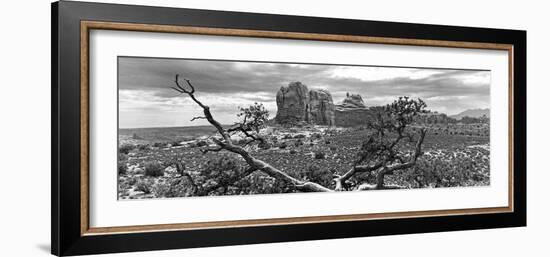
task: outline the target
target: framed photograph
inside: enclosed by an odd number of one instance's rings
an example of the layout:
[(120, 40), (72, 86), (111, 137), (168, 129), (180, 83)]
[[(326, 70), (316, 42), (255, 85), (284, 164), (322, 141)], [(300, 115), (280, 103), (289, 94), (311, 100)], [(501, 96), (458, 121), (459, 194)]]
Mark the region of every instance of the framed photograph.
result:
[(61, 1), (52, 5), (52, 254), (73, 255), (400, 234), (526, 226), (526, 31), (230, 12)]

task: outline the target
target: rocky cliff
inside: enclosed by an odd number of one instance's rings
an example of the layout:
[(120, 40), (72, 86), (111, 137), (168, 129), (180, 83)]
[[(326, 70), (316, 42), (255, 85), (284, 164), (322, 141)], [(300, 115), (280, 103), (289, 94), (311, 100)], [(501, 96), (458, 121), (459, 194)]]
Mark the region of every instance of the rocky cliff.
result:
[(366, 108), (366, 106), (362, 98), (359, 94), (352, 94), (346, 93), (346, 97), (343, 101), (339, 106), (341, 108)]
[(373, 111), (367, 108), (362, 98), (359, 94), (351, 94), (347, 93), (345, 98), (341, 104), (335, 106), (335, 125), (342, 127), (349, 127), (362, 126), (367, 124), (369, 120), (373, 119)]
[(311, 90), (309, 93), (309, 112), (308, 123), (314, 124), (327, 125), (331, 126), (335, 124), (335, 109), (332, 98), (331, 94), (327, 91), (323, 90)]
[(275, 120), (281, 124), (305, 122), (308, 118), (307, 112), (309, 101), (309, 92), (307, 86), (299, 82), (293, 82), (286, 86), (281, 87), (276, 96), (277, 109), (277, 114)]
[(338, 105), (334, 105), (331, 93), (325, 90), (317, 89), (308, 90), (308, 87), (300, 82), (293, 82), (286, 86), (281, 87), (276, 96), (277, 108), (278, 108), (275, 120), (277, 123), (285, 125), (292, 125), (309, 124), (335, 126), (350, 127), (366, 125), (373, 116), (373, 112), (365, 104), (362, 98), (359, 94), (347, 94), (345, 99)]
[(281, 124), (297, 124), (304, 123), (322, 125), (334, 125), (334, 112), (335, 108), (333, 102), (331, 94), (327, 91), (321, 90), (309, 90), (306, 85), (305, 85), (300, 82), (293, 82), (286, 86), (281, 87), (276, 96), (277, 108), (278, 108), (275, 120)]

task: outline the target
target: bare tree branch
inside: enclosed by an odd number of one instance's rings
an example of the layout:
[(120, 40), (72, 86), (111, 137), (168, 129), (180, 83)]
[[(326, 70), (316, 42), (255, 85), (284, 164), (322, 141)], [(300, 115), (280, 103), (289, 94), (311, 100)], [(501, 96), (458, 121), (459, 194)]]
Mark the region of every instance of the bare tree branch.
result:
[(426, 129), (422, 129), (420, 132), (420, 136), (416, 144), (414, 152), (407, 162), (403, 163), (396, 164), (392, 166), (387, 166), (382, 169), (377, 175), (377, 189), (385, 189), (384, 183), (384, 179), (386, 175), (393, 174), (394, 171), (399, 170), (406, 169), (412, 167), (416, 164), (417, 158), (423, 154), (421, 150), (421, 146), (423, 142), (424, 138), (426, 134)]
[[(385, 108), (391, 120), (384, 120), (382, 114), (378, 113), (379, 121), (371, 125), (378, 133), (378, 139), (371, 138), (363, 144), (360, 156), (354, 163), (352, 168), (345, 173), (334, 178), (335, 186), (334, 190), (313, 182), (299, 180), (253, 156), (242, 146), (236, 145), (232, 142), (230, 135), (236, 132), (244, 134), (246, 138), (250, 139), (244, 146), (256, 141), (264, 142), (263, 136), (259, 135), (260, 127), (264, 125), (267, 117), (267, 111), (260, 103), (248, 108), (241, 108), (244, 118), (242, 123), (238, 123), (226, 130), (213, 116), (209, 107), (198, 100), (194, 94), (195, 88), (189, 79), (184, 79), (186, 86), (179, 84), (179, 75), (176, 75), (175, 81), (176, 87), (171, 88), (182, 94), (186, 94), (198, 105), (203, 109), (204, 116), (195, 117), (191, 120), (205, 119), (215, 128), (222, 138), (211, 138), (218, 146), (202, 149), (203, 153), (214, 152), (225, 150), (236, 154), (242, 157), (249, 167), (246, 171), (222, 184), (217, 184), (207, 189), (201, 188), (197, 185), (193, 186), (203, 195), (219, 188), (225, 188), (255, 171), (260, 171), (268, 176), (292, 186), (297, 190), (305, 192), (327, 192), (347, 190), (346, 181), (358, 174), (370, 172), (376, 172), (376, 184), (361, 184), (355, 190), (395, 189), (403, 187), (396, 185), (384, 185), (384, 177), (391, 174), (395, 171), (413, 167), (416, 163), (418, 157), (422, 155), (421, 147), (426, 133), (425, 129), (421, 130), (414, 152), (406, 162), (402, 152), (394, 149), (405, 137), (411, 138), (410, 134), (405, 134), (405, 127), (413, 121), (412, 117), (423, 110), (425, 103), (421, 100), (416, 101), (408, 98), (401, 98)], [(384, 138), (384, 131), (398, 133), (396, 137), (391, 142)], [(194, 183), (191, 176), (187, 174), (191, 182)], [(360, 163), (367, 163), (365, 166)]]
[(223, 147), (208, 147), (210, 148), (201, 149), (201, 151), (204, 155), (205, 154), (209, 152), (218, 152), (224, 149)]
[[(233, 144), (227, 131), (223, 128), (219, 122), (214, 119), (209, 107), (200, 102), (194, 95), (195, 89), (190, 80), (186, 79), (185, 80), (190, 88), (190, 91), (181, 86), (178, 81), (179, 75), (176, 75), (175, 83), (177, 87), (176, 91), (187, 94), (190, 98), (202, 108), (204, 115), (208, 122), (216, 128), (218, 132), (223, 138), (223, 140), (215, 140), (216, 143), (223, 149), (237, 154), (241, 156), (249, 166), (249, 169), (259, 170), (271, 177), (282, 181), (293, 186), (298, 190), (302, 191), (325, 192), (331, 192), (332, 190), (313, 182), (303, 182), (268, 164), (254, 157), (242, 147)], [(215, 151), (220, 151), (216, 149)]]
[(249, 168), (237, 175), (232, 177), (228, 180), (223, 183), (219, 183), (202, 189), (200, 193), (202, 195), (207, 195), (211, 192), (223, 187), (227, 187), (239, 181), (244, 178), (253, 173), (253, 172), (257, 170), (253, 168)]
[(189, 121), (194, 121), (200, 119), (208, 119), (206, 117), (200, 116), (196, 116), (198, 117), (194, 117)]

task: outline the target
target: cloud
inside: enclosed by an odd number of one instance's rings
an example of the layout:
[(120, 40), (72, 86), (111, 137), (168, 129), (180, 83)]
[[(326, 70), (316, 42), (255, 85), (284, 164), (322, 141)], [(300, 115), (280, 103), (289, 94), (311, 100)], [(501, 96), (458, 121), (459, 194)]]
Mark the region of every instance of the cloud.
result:
[(457, 113), (470, 108), (490, 108), (490, 71), (413, 68), (351, 66), (248, 62), (154, 58), (119, 57), (119, 91), (120, 121), (121, 127), (146, 126), (201, 125), (188, 122), (194, 116), (200, 115), (201, 111), (191, 100), (171, 89), (176, 73), (191, 80), (197, 91), (197, 96), (206, 104), (210, 105), (214, 114), (223, 123), (234, 123), (237, 108), (257, 102), (263, 103), (274, 117), (276, 113), (275, 96), (280, 87), (294, 81), (300, 81), (310, 88), (322, 88), (330, 91), (336, 104), (345, 98), (346, 92), (361, 94), (367, 105), (382, 105), (393, 101), (396, 97), (405, 95), (422, 98), (427, 102), (429, 109), (450, 114)]

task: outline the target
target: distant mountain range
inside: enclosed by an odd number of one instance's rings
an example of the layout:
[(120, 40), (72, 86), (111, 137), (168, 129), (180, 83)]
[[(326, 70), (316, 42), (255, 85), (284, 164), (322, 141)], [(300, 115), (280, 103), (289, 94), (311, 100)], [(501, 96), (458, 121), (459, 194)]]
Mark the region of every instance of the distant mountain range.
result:
[(452, 115), (449, 117), (459, 120), (466, 116), (474, 118), (479, 118), (483, 116), (484, 115), (489, 118), (490, 118), (490, 109), (488, 108), (484, 109), (469, 109), (459, 113), (455, 115)]

